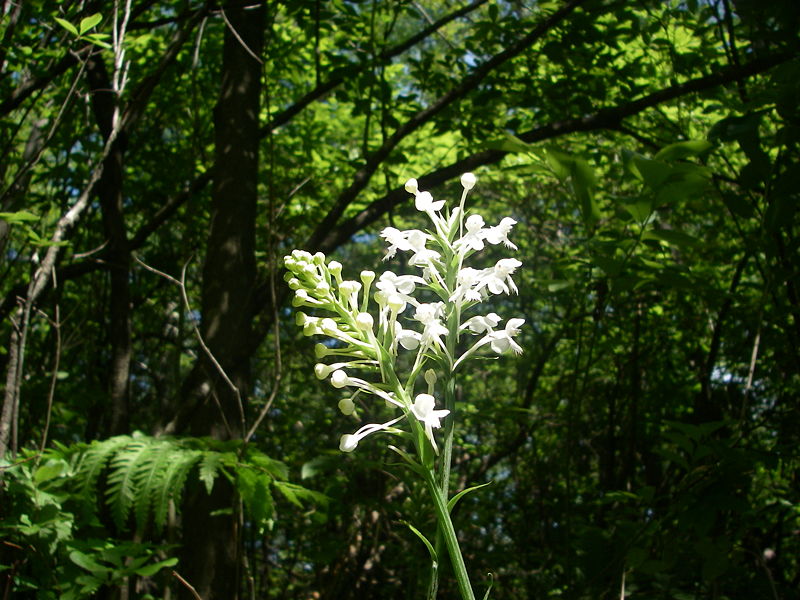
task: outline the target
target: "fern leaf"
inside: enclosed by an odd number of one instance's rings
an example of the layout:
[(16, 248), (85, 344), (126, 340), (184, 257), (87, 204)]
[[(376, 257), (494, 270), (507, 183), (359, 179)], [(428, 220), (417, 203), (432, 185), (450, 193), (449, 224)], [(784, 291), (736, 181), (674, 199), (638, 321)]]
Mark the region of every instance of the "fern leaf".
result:
[(171, 456), (158, 489), (153, 497), (154, 520), (158, 530), (162, 529), (165, 523), (170, 501), (174, 501), (177, 507), (179, 504), (186, 478), (193, 465), (201, 458), (202, 452), (198, 450), (177, 450), (169, 455)]
[(145, 527), (152, 509), (154, 509), (161, 491), (165, 485), (165, 477), (168, 466), (172, 458), (181, 449), (173, 440), (162, 439), (153, 442), (143, 459), (137, 473), (136, 488), (137, 492), (134, 509), (137, 525), (141, 530)]
[(117, 436), (105, 440), (93, 442), (83, 456), (80, 462), (78, 469), (77, 476), (80, 482), (79, 489), (80, 495), (87, 499), (93, 496), (99, 476), (105, 467), (108, 460), (119, 448), (131, 443), (133, 438), (129, 436)]
[(124, 528), (131, 508), (137, 493), (137, 469), (142, 458), (147, 452), (148, 446), (147, 439), (133, 439), (129, 444), (119, 450), (110, 463), (110, 473), (108, 479), (108, 487), (106, 491), (106, 501), (111, 511), (112, 517), (115, 523), (120, 529)]
[(216, 476), (222, 462), (222, 457), (220, 453), (208, 451), (203, 453), (203, 457), (199, 467), (199, 478), (205, 485), (207, 493), (211, 494)]

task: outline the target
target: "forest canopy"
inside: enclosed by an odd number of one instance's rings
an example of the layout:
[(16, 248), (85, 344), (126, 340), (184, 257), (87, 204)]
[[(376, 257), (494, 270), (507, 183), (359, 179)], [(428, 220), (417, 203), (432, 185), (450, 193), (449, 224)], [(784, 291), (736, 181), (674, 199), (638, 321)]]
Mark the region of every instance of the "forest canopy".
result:
[[(174, 0), (1, 0), (0, 5), (0, 478), (0, 586), (3, 598), (270, 598), (283, 599), (530, 598), (789, 599), (800, 589), (800, 234), (800, 14), (793, 0), (526, 0)], [(401, 314), (418, 328), (404, 331)]]

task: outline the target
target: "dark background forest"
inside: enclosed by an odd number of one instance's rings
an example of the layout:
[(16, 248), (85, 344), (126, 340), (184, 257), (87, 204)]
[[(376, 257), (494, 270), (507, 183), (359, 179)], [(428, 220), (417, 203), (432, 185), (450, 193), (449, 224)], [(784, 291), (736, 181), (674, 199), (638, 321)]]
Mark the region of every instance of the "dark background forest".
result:
[[(519, 295), (503, 297), (492, 309), (527, 319), (518, 339), (524, 354), (475, 362), (460, 382), (451, 489), (493, 482), (461, 500), (452, 515), (476, 591), (499, 599), (790, 599), (800, 597), (800, 236), (800, 12), (794, 0), (410, 0), (175, 0), (1, 0), (0, 5), (0, 455), (0, 598), (407, 599), (424, 597), (430, 558), (405, 523), (432, 532), (430, 502), (405, 477), (395, 455), (372, 437), (351, 454), (338, 451), (339, 436), (353, 425), (335, 409), (341, 394), (314, 377), (314, 339), (296, 327), (281, 262), (294, 247), (329, 254), (351, 271), (381, 270), (383, 226), (425, 227), (402, 184), (413, 176), (438, 199), (457, 200), (463, 171), (479, 177), (469, 202), (490, 222), (514, 217)], [(443, 565), (439, 598), (458, 597), (451, 571)]]

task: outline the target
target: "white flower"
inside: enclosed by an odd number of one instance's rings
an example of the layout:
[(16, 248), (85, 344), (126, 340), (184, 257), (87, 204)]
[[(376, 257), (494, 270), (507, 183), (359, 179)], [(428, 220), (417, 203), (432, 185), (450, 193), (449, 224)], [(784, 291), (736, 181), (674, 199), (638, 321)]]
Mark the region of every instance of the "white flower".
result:
[(393, 295), (397, 295), (404, 301), (416, 306), (419, 303), (410, 295), (414, 292), (416, 284), (425, 284), (425, 281), (420, 277), (412, 275), (403, 275), (399, 276), (390, 271), (385, 271), (380, 277), (376, 285), (377, 289), (385, 294), (386, 300)]
[(461, 327), (463, 330), (467, 328), (474, 333), (479, 334), (492, 332), (502, 319), (497, 314), (492, 312), (485, 316), (477, 316), (473, 317), (464, 323)]
[(416, 194), (418, 191), (418, 183), (415, 178), (411, 178), (407, 180), (404, 187), (406, 191), (412, 194)]
[(412, 250), (412, 246), (409, 244), (408, 239), (411, 231), (402, 231), (392, 227), (386, 227), (381, 232), (381, 236), (389, 245), (387, 255), (383, 258), (386, 260), (393, 257), (398, 250), (405, 251)]
[(355, 387), (370, 393), (379, 397), (391, 404), (402, 408), (403, 404), (389, 393), (380, 389), (371, 383), (362, 379), (351, 377), (343, 370), (340, 369), (333, 372), (330, 378), (331, 385), (336, 388), (340, 389), (346, 387)]
[(479, 302), (483, 299), (480, 292), (481, 278), (483, 272), (469, 267), (464, 267), (459, 272), (457, 276), (457, 288), (450, 297), (450, 301), (459, 303), (465, 300), (470, 301)]
[(516, 250), (519, 249), (508, 239), (508, 235), (513, 227), (517, 222), (513, 219), (509, 217), (504, 217), (498, 225), (490, 228), (485, 232), (485, 240), (494, 245), (498, 244), (502, 242), (506, 247)]
[(404, 414), (397, 418), (382, 424), (368, 424), (362, 427), (353, 434), (345, 434), (341, 436), (339, 447), (342, 452), (351, 452), (355, 450), (361, 440), (365, 437), (375, 432), (388, 429), (406, 416)]
[(409, 260), (410, 265), (421, 267), (432, 267), (432, 262), (438, 260), (440, 256), (436, 251), (426, 248), (426, 243), (431, 237), (418, 230), (411, 230), (407, 239), (414, 254)]
[(525, 320), (520, 318), (508, 319), (504, 331), (496, 331), (489, 333), (487, 337), (493, 351), (500, 354), (511, 348), (516, 354), (521, 354), (523, 350), (512, 338), (519, 334), (519, 328), (524, 324)]
[(432, 196), (428, 191), (416, 193), (415, 202), (416, 209), (423, 212), (439, 211), (444, 205), (444, 201), (434, 201)]
[(446, 352), (445, 346), (441, 339), (441, 335), (447, 335), (448, 329), (442, 324), (440, 320), (443, 313), (443, 302), (420, 304), (415, 311), (414, 319), (420, 322), (424, 325), (424, 329), (421, 335), (421, 344), (427, 349), (435, 344), (441, 349)]
[(450, 410), (435, 410), (435, 400), (433, 396), (429, 394), (418, 394), (412, 406), (412, 412), (416, 418), (425, 425), (425, 432), (435, 451), (438, 452), (433, 435), (432, 429), (441, 427), (440, 419), (448, 415)]
[(401, 345), (405, 350), (414, 350), (418, 348), (422, 337), (418, 332), (403, 328), (399, 322), (395, 321), (395, 341)]
[(467, 218), (465, 225), (467, 232), (458, 240), (453, 245), (458, 249), (465, 247), (472, 250), (478, 251), (484, 249), (484, 244), (483, 240), (486, 236), (486, 230), (482, 229), (485, 223), (483, 218), (480, 215), (474, 214)]
[(519, 293), (511, 277), (515, 270), (522, 264), (519, 260), (512, 258), (508, 258), (499, 260), (494, 267), (484, 270), (481, 275), (481, 280), (478, 286), (478, 289), (485, 287), (493, 294), (508, 293)]
[(358, 310), (358, 292), (361, 288), (362, 284), (358, 282), (350, 280), (345, 280), (338, 284), (342, 302), (346, 304), (349, 303), (351, 310)]

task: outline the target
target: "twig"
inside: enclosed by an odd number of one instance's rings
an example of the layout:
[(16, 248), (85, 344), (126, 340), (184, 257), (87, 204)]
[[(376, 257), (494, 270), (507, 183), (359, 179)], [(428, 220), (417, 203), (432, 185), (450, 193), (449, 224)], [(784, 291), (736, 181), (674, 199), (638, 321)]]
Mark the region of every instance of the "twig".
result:
[[(62, 344), (60, 326), (60, 307), (57, 301), (54, 308), (54, 319), (52, 322), (55, 334), (55, 347), (53, 364), (51, 378), (48, 393), (46, 415), (40, 445), (40, 453), (43, 453), (46, 445), (48, 436), (55, 391), (57, 383), (60, 364), (60, 359), (62, 348)], [(52, 287), (56, 287), (55, 280)], [(53, 277), (55, 278), (55, 271)]]
[(196, 600), (203, 600), (194, 587), (190, 583), (174, 570), (172, 570), (172, 575), (183, 585), (190, 591)]
[(252, 51), (240, 36), (227, 17), (225, 13), (224, 9), (220, 9), (221, 14), (227, 27), (228, 27), (232, 34), (237, 40), (241, 45), (246, 52), (260, 64), (263, 65), (263, 61)]
[[(229, 377), (224, 369), (215, 357), (210, 349), (205, 342), (195, 320), (192, 318), (192, 325), (195, 336), (200, 346), (219, 374), (229, 387), (234, 394), (237, 401), (242, 419), (242, 430), (244, 430), (244, 411), (240, 391)], [(188, 313), (192, 314), (192, 308), (186, 290), (185, 280), (186, 276), (186, 271), (191, 259), (183, 267), (180, 280), (145, 263), (138, 256), (133, 255), (134, 260), (146, 269), (166, 279), (180, 288), (182, 300), (185, 308)], [(213, 395), (221, 411), (229, 434), (233, 437), (232, 433), (226, 419), (221, 405), (215, 395)]]

